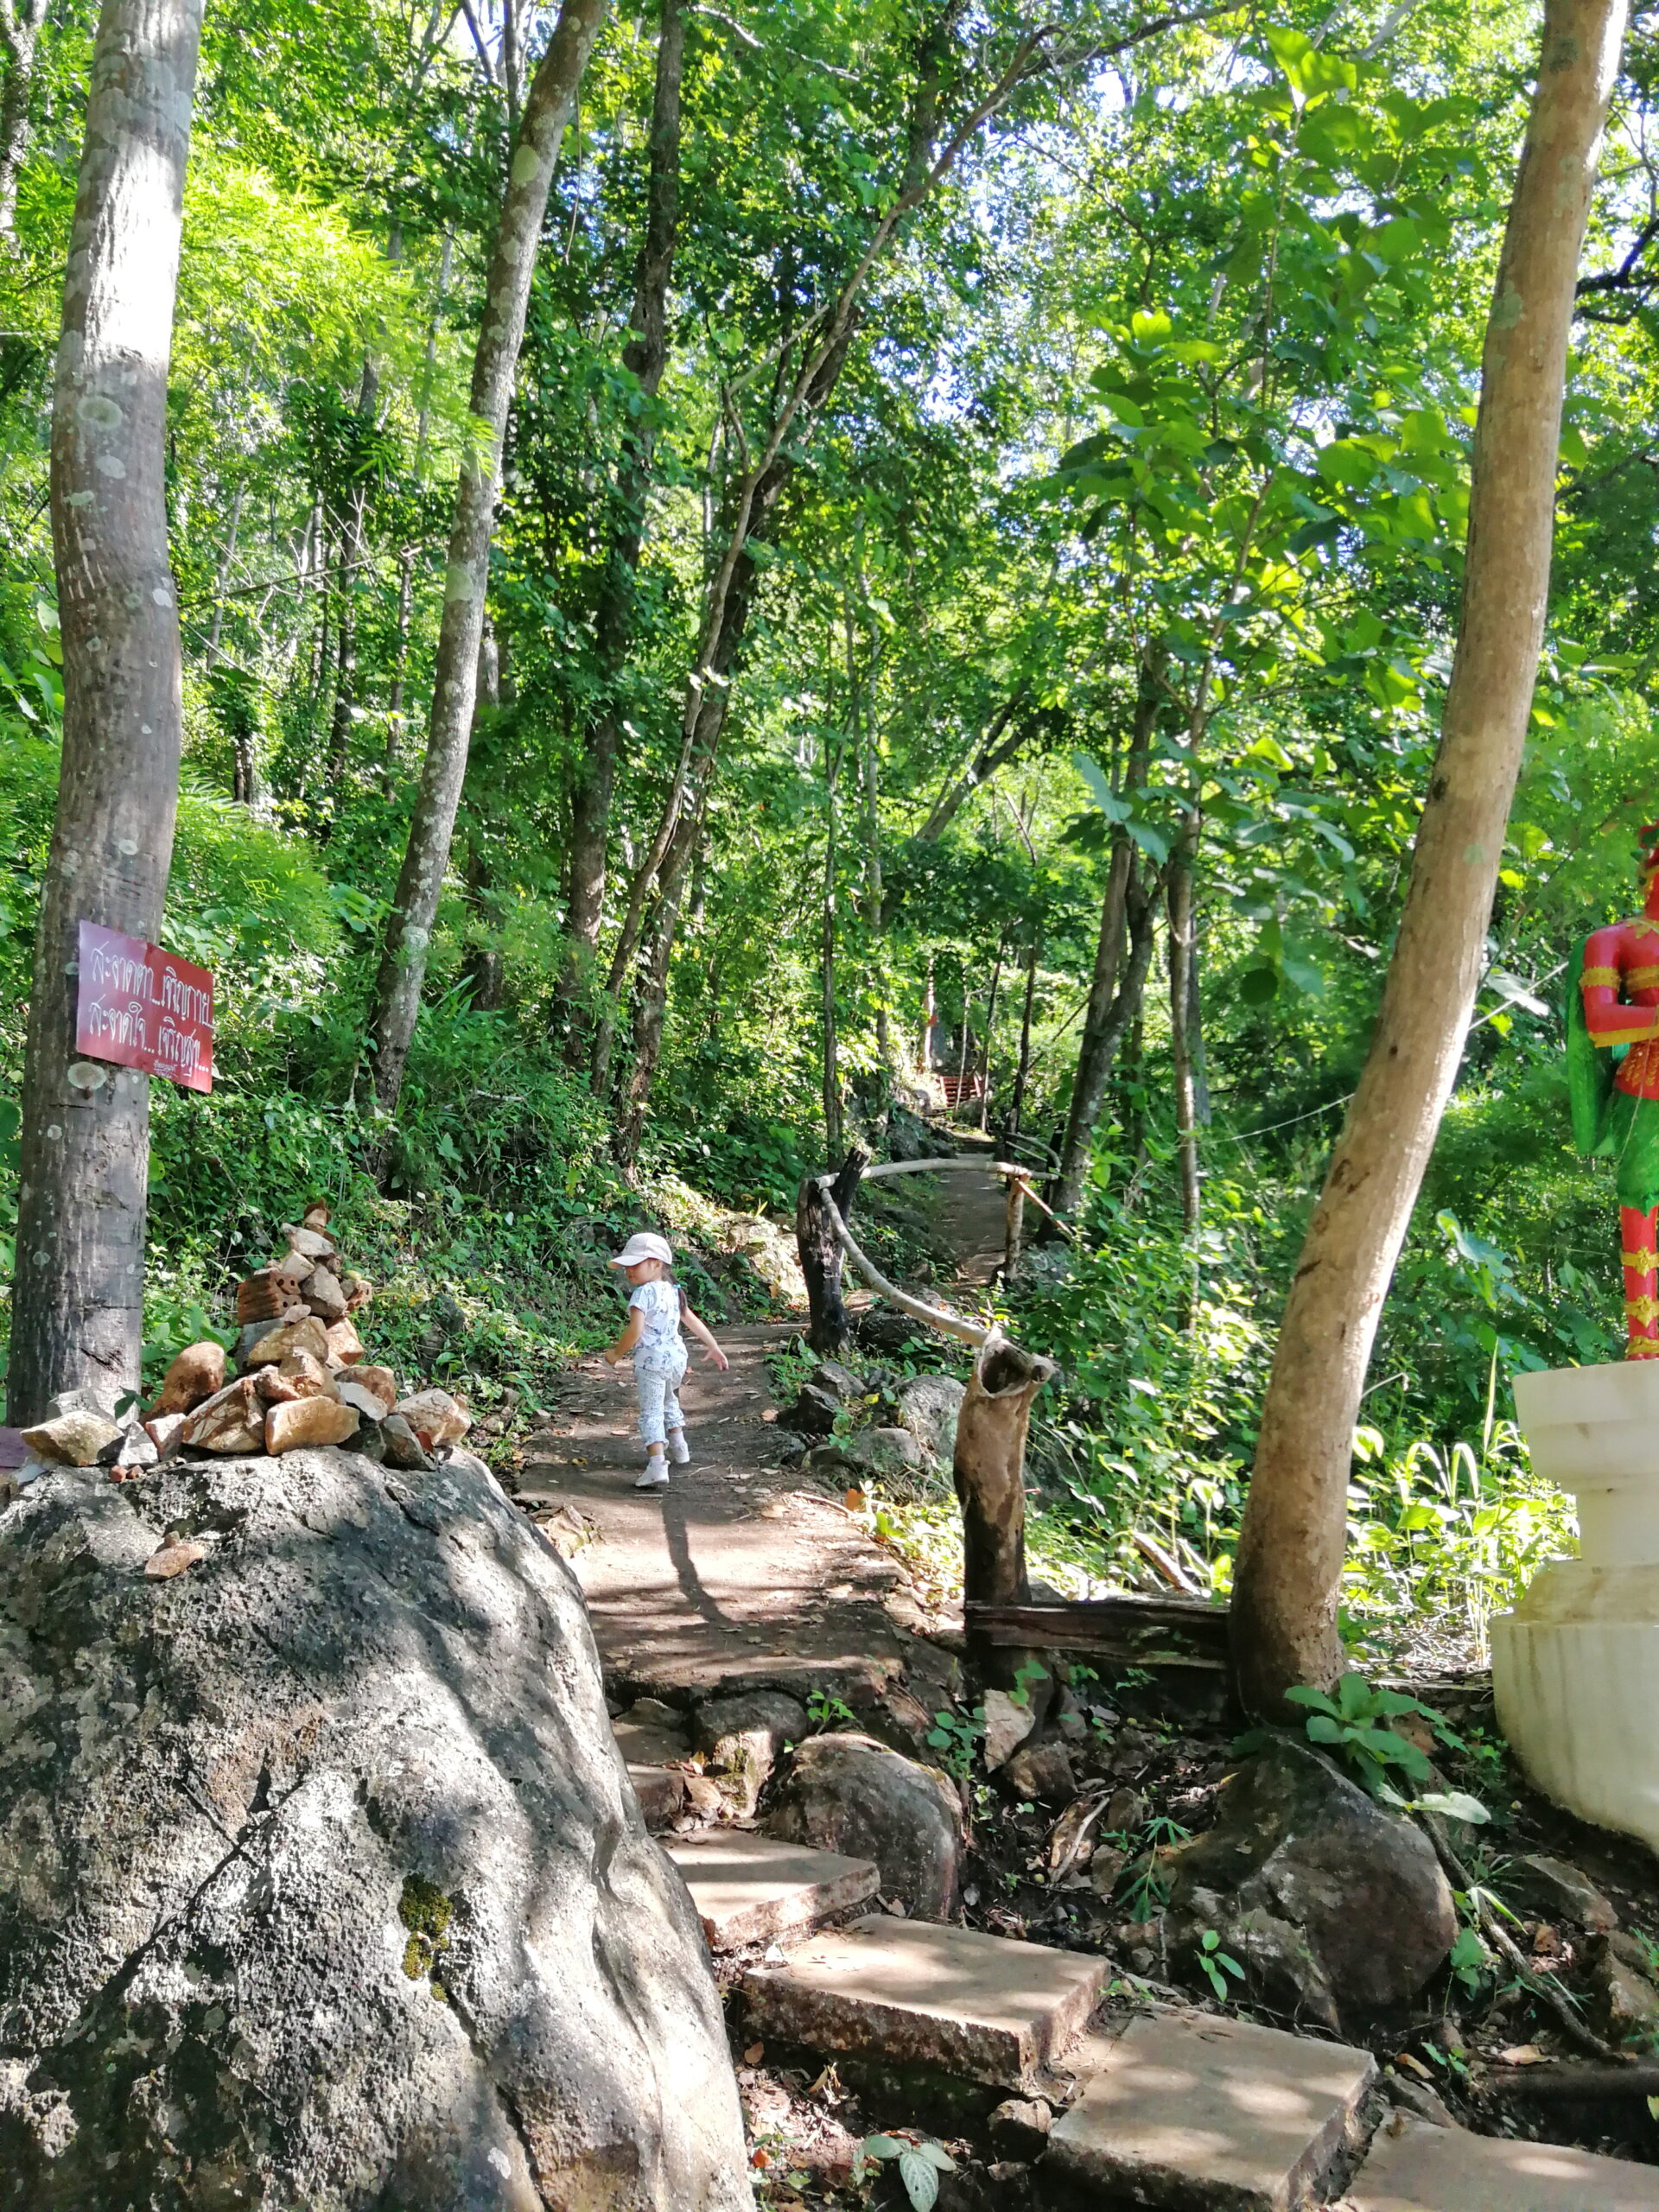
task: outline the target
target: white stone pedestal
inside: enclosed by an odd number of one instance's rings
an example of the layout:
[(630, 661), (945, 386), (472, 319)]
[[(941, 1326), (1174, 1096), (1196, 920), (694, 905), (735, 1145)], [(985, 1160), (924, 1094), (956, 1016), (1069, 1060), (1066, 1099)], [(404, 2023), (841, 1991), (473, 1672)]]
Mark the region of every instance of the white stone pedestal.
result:
[(1491, 1620), (1492, 1669), (1498, 1724), (1531, 1779), (1553, 1800), (1587, 1821), (1635, 1835), (1659, 1851), (1659, 1359), (1517, 1375), (1514, 1394), (1535, 1468), (1577, 1498), (1580, 1532), (1580, 1557), (1552, 1562), (1539, 1572), (1515, 1611)]

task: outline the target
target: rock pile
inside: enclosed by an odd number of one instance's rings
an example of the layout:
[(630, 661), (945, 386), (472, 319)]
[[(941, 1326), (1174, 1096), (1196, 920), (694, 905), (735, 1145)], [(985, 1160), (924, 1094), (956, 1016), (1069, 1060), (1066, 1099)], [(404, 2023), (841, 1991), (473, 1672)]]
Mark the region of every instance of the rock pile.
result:
[(439, 1388), (404, 1392), (391, 1367), (368, 1362), (358, 1324), (372, 1295), (368, 1280), (344, 1267), (328, 1230), (329, 1208), (319, 1200), (308, 1206), (299, 1224), (283, 1224), (287, 1250), (238, 1283), (235, 1314), (240, 1331), (232, 1362), (216, 1340), (188, 1345), (170, 1363), (154, 1405), (117, 1421), (78, 1391), (54, 1401), (45, 1421), (22, 1434), (35, 1461), (19, 1477), (25, 1482), (45, 1465), (106, 1466), (116, 1483), (137, 1478), (183, 1452), (217, 1456), (280, 1455), (298, 1447), (348, 1444), (372, 1460), (408, 1471), (431, 1468), (434, 1452), (460, 1441), (471, 1424), (460, 1402)]

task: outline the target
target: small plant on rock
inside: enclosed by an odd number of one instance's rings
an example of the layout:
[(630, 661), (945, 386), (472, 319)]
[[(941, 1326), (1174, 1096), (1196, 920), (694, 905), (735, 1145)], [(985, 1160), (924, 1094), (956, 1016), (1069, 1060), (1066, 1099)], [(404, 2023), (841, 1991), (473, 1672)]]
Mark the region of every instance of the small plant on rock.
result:
[(843, 1700), (822, 1690), (813, 1690), (807, 1699), (807, 1708), (815, 1732), (857, 1729), (857, 1717)]
[(1388, 1724), (1405, 1715), (1420, 1716), (1439, 1729), (1444, 1726), (1440, 1717), (1411, 1696), (1372, 1686), (1363, 1675), (1350, 1670), (1338, 1681), (1334, 1696), (1301, 1685), (1287, 1691), (1287, 1700), (1309, 1709), (1305, 1729), (1308, 1740), (1339, 1757), (1373, 1796), (1393, 1770), (1415, 1786), (1429, 1783), (1433, 1773), (1426, 1753)]
[(987, 1727), (982, 1705), (965, 1717), (944, 1708), (934, 1713), (935, 1726), (925, 1738), (926, 1745), (939, 1754), (939, 1763), (956, 1780), (966, 1780)]
[(1214, 1929), (1203, 1930), (1199, 1940), (1198, 1962), (1218, 2000), (1225, 2001), (1228, 1994), (1227, 1976), (1243, 1981), (1245, 1969), (1237, 1960), (1220, 1948), (1220, 1936)]
[(872, 2162), (896, 2161), (899, 2174), (913, 2212), (931, 2212), (938, 2198), (940, 2172), (956, 2172), (954, 2162), (938, 2142), (879, 2133), (863, 2139), (855, 2158), (852, 2177), (855, 2185), (862, 2183)]

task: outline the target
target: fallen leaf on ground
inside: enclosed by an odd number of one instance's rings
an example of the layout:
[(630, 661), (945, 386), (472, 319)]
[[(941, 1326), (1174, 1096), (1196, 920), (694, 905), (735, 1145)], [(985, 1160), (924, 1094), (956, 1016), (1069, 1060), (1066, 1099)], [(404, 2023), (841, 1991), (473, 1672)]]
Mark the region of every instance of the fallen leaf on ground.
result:
[(745, 2050), (743, 2055), (744, 2063), (750, 2065), (759, 2064), (764, 2055), (764, 2044), (757, 2043)]
[(207, 1548), (193, 1540), (162, 1545), (145, 1563), (144, 1573), (149, 1579), (171, 1579), (207, 1557)]
[(1526, 2066), (1544, 2063), (1545, 2055), (1537, 2045), (1530, 2044), (1506, 2048), (1499, 2054), (1502, 2063), (1514, 2066)]
[(865, 1497), (861, 1489), (855, 1486), (848, 1489), (844, 1494), (843, 1503), (849, 1511), (856, 1511), (861, 1510), (865, 1503)]

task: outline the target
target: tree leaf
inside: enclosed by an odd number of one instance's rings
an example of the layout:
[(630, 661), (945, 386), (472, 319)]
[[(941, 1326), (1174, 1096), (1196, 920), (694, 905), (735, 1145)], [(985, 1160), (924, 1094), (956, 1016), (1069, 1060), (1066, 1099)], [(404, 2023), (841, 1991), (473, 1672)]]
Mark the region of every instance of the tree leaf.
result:
[(899, 2154), (898, 2170), (914, 2212), (931, 2212), (938, 2194), (938, 2173), (934, 2165), (919, 2150), (906, 2146)]
[(1427, 1792), (1415, 1801), (1415, 1808), (1421, 1811), (1434, 1812), (1469, 1825), (1479, 1825), (1487, 1822), (1491, 1817), (1489, 1811), (1479, 1801), (1465, 1792), (1455, 1790)]

